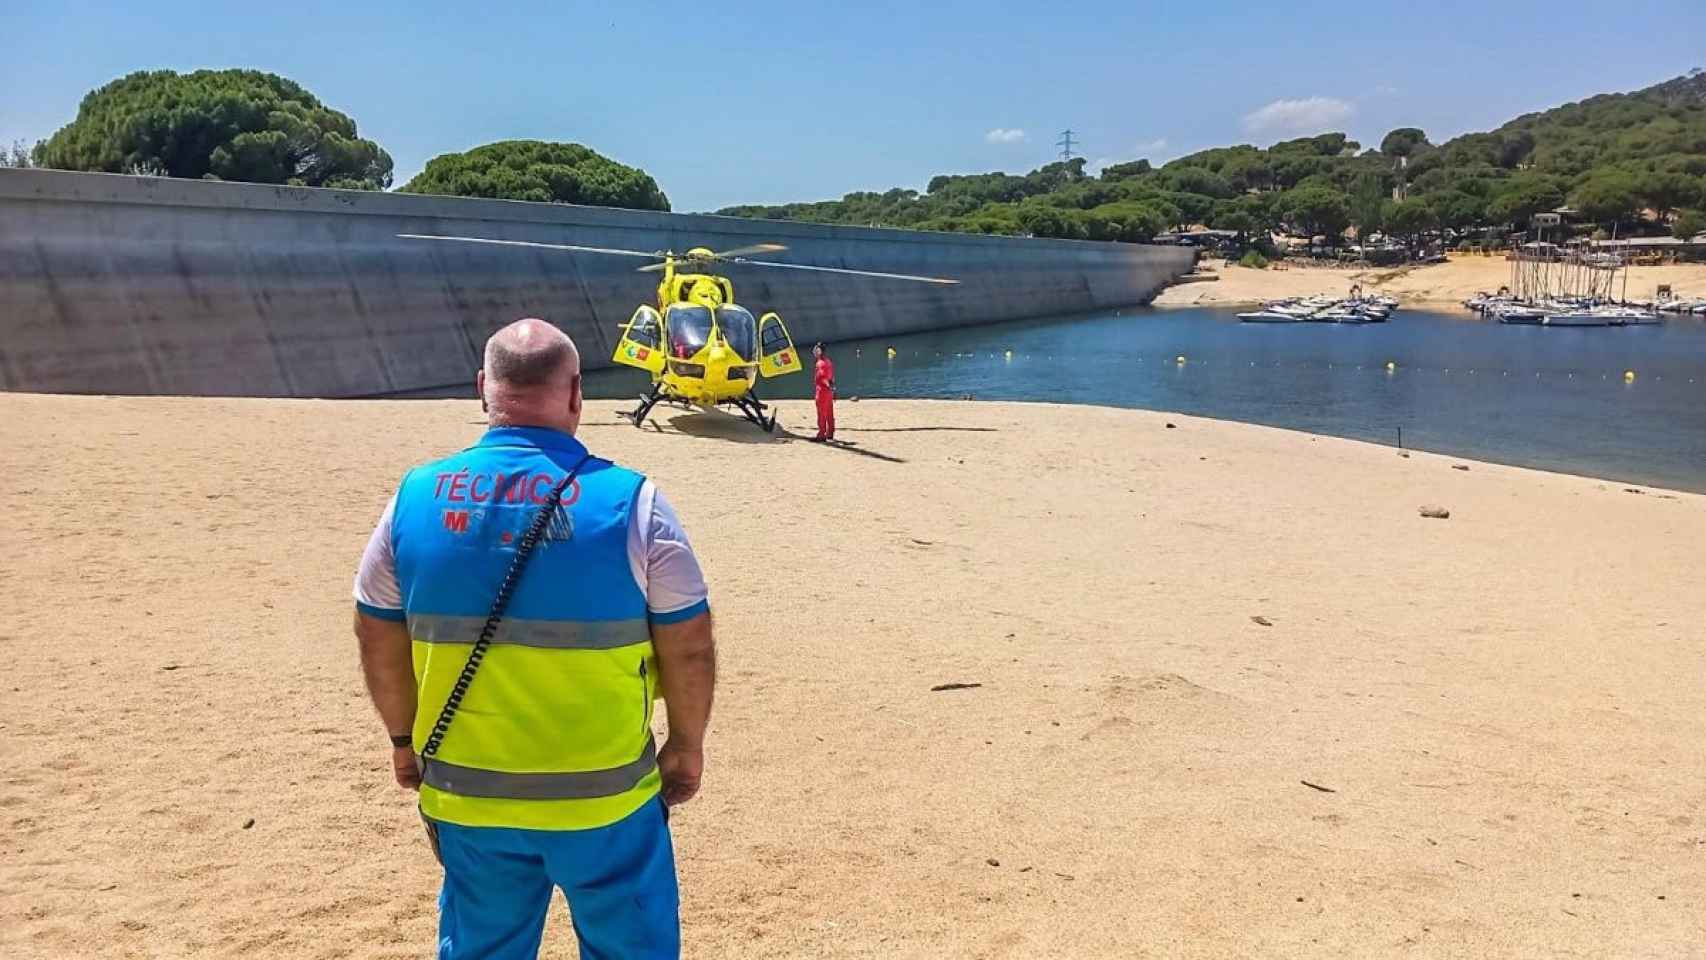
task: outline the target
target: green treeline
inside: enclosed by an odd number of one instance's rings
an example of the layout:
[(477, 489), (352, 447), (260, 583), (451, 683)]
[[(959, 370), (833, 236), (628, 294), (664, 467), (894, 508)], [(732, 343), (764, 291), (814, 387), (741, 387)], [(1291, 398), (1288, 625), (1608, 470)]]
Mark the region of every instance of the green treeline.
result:
[(499, 141), (461, 153), (443, 154), (429, 161), (424, 170), (401, 189), (413, 193), (568, 203), (662, 211), (670, 210), (668, 200), (652, 177), (639, 169), (619, 164), (579, 144), (535, 141)]
[[(28, 152), (18, 145), (0, 153), (0, 166), (36, 166), (56, 169), (382, 191), (392, 185), (393, 160), (376, 142), (360, 137), (352, 118), (326, 106), (301, 86), (280, 76), (249, 70), (203, 70), (185, 74), (162, 70), (133, 73), (92, 91), (82, 100), (76, 118)], [(505, 140), (432, 159), (402, 190), (406, 192), (584, 204), (668, 211), (668, 200), (650, 175), (611, 160), (579, 144)]]
[(392, 183), (392, 158), (374, 142), (359, 137), (352, 118), (328, 107), (296, 83), (272, 74), (248, 70), (205, 70), (184, 74), (163, 70), (134, 73), (98, 88), (83, 98), (76, 119), (34, 148), (29, 159), (33, 165), (58, 169), (362, 189), (385, 189)]
[(933, 177), (923, 194), (909, 189), (851, 193), (837, 201), (727, 207), (722, 214), (757, 218), (1099, 240), (1144, 241), (1163, 231), (1198, 224), (1250, 234), (1280, 229), (1336, 243), (1348, 226), (1365, 235), (1377, 231), (1412, 240), (1438, 228), (1526, 227), (1533, 214), (1569, 205), (1585, 220), (1607, 227), (1698, 230), (1706, 200), (1706, 73), (1699, 71), (1635, 93), (1605, 95), (1513, 120), (1493, 132), (1462, 135), (1436, 147), (1419, 128), (1394, 129), (1372, 150), (1336, 133), (1281, 142), (1265, 149), (1245, 144), (1201, 151), (1154, 168), (1145, 160), (1112, 165), (1091, 178), (1080, 160), (1053, 163), (1021, 176), (999, 173)]
[[(933, 177), (924, 191), (855, 192), (833, 201), (725, 208), (721, 213), (756, 218), (1099, 240), (1144, 241), (1163, 231), (1199, 224), (1257, 237), (1278, 229), (1338, 243), (1348, 227), (1364, 236), (1379, 231), (1412, 244), (1431, 232), (1526, 227), (1533, 214), (1569, 206), (1581, 220), (1626, 233), (1666, 230), (1688, 237), (1706, 225), (1706, 72), (1698, 71), (1634, 93), (1604, 95), (1515, 119), (1491, 132), (1468, 134), (1435, 146), (1419, 128), (1394, 129), (1370, 150), (1336, 132), (1259, 147), (1242, 145), (1200, 151), (1156, 167), (1141, 158), (1087, 175), (1082, 160), (1052, 163), (1023, 175), (993, 173)], [(289, 79), (252, 70), (158, 71), (132, 73), (88, 93), (72, 121), (29, 151), (0, 152), (0, 164), (376, 190), (392, 185), (392, 158), (378, 143), (360, 136), (355, 122)], [(652, 176), (573, 143), (505, 141), (435, 158), (403, 190), (412, 192), (669, 210), (668, 200)]]

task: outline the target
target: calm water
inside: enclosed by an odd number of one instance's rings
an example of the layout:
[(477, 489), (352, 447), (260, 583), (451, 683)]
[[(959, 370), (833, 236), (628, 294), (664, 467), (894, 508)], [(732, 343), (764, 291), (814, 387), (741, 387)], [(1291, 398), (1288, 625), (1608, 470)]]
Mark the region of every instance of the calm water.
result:
[[(1394, 444), (1401, 427), (1405, 446), (1472, 458), (1706, 492), (1706, 321), (1672, 317), (1660, 327), (1558, 329), (1502, 325), (1473, 316), (1402, 309), (1385, 325), (1241, 324), (1230, 309), (1141, 309), (843, 343), (831, 347), (841, 397), (975, 398), (1096, 404), (1173, 411)], [(589, 396), (637, 397), (645, 376), (628, 370), (589, 375)], [(795, 375), (761, 385), (766, 397), (809, 398), (810, 376)]]

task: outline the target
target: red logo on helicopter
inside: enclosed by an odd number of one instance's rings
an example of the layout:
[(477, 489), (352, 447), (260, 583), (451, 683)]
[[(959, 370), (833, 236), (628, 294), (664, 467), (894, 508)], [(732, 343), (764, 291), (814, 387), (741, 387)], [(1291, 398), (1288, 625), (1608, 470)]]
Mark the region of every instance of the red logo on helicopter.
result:
[(778, 363), (784, 365), (791, 363), (790, 354), (785, 351), (778, 355)]

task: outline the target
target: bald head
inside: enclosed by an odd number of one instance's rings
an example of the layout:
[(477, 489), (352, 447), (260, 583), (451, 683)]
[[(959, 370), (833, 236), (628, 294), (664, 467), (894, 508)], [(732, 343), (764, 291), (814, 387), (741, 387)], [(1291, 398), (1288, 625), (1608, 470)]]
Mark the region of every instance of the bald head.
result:
[(579, 422), (581, 402), (580, 359), (574, 341), (558, 327), (540, 319), (526, 318), (503, 327), (490, 337), (485, 346), (483, 367), (476, 381), (492, 425), (541, 426), (573, 433)]
[(516, 388), (538, 388), (579, 374), (579, 356), (573, 341), (556, 326), (537, 318), (524, 318), (501, 328), (487, 340), (484, 356), (484, 372), (488, 384), (502, 384)]

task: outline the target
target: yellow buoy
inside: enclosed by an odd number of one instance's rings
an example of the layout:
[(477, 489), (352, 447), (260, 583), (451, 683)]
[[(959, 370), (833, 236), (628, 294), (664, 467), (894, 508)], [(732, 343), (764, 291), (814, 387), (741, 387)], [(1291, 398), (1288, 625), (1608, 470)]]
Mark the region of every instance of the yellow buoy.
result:
[(1633, 382), (1636, 378), (1636, 373), (1632, 370), (1626, 370), (1624, 373), (1624, 380), (1627, 382)]
[(887, 350), (887, 355), (888, 359), (892, 359), (896, 357), (897, 353), (893, 347), (889, 347)]
[(1013, 357), (1013, 350), (1005, 350), (1004, 356), (1007, 361), (1011, 361)]
[(1175, 362), (1178, 364), (1182, 364), (1186, 363), (1187, 358), (1183, 355), (1177, 355)]
[(1395, 371), (1396, 367), (1395, 362), (1389, 361), (1385, 364), (1385, 369), (1389, 372)]

